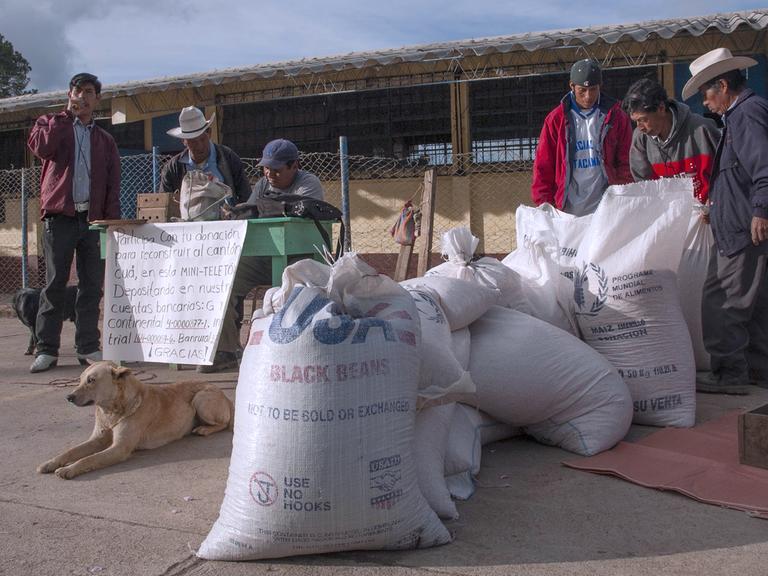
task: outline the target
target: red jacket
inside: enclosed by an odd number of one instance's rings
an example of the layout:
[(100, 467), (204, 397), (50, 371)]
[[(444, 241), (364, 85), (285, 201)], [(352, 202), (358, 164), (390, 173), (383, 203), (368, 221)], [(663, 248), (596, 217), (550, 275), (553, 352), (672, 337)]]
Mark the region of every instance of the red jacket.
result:
[[(40, 116), (31, 131), (28, 141), (28, 146), (32, 153), (43, 161), (41, 178), (40, 205), (42, 218), (56, 213), (74, 217), (73, 182), (75, 159), (75, 141), (73, 125), (73, 117), (70, 112), (63, 111), (58, 113)], [(112, 136), (97, 125), (92, 128), (91, 137), (91, 181), (88, 219), (91, 221), (101, 219), (120, 219), (120, 172), (121, 166), (117, 147)]]
[[(570, 143), (572, 132), (570, 125), (570, 114), (571, 100), (569, 92), (557, 107), (548, 114), (541, 131), (535, 156), (531, 194), (534, 204), (551, 203), (561, 210), (564, 204), (565, 187), (570, 175), (572, 162), (569, 157)], [(605, 116), (600, 135), (603, 165), (609, 185), (632, 183), (633, 179), (629, 163), (629, 152), (632, 139), (632, 126), (628, 116), (620, 107), (619, 102), (601, 93), (598, 105)]]

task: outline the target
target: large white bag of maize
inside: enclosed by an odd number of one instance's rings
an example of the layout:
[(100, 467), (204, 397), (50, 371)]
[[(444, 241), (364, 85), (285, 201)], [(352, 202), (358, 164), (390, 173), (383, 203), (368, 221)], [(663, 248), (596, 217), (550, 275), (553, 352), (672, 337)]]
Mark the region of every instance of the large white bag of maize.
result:
[(331, 268), (327, 287), (303, 287), (298, 280), (278, 311), (264, 317), (254, 314), (248, 345), (244, 352), (237, 389), (234, 438), (226, 491), (218, 519), (197, 552), (201, 558), (220, 560), (245, 560), (358, 549), (394, 549), (421, 548), (446, 543), (451, 537), (420, 493), (413, 455), (415, 412), (420, 354), (420, 335), (417, 314), (412, 297), (392, 280), (382, 276), (352, 254), (345, 255)]
[(632, 419), (632, 403), (627, 387), (613, 366), (600, 354), (574, 336), (548, 323), (514, 310), (495, 306), (470, 326), (471, 338), (470, 372), (476, 385), (478, 407), (500, 421), (519, 427), (542, 443), (558, 446), (578, 454), (592, 455), (612, 447), (625, 436)]
[(671, 178), (609, 187), (594, 214), (573, 271), (572, 301), (582, 338), (616, 367), (630, 389), (634, 403), (634, 423), (648, 425), (688, 427), (695, 423), (695, 370), (691, 340), (681, 309), (677, 287), (676, 274), (683, 250), (683, 243), (692, 210), (693, 194), (691, 179)]

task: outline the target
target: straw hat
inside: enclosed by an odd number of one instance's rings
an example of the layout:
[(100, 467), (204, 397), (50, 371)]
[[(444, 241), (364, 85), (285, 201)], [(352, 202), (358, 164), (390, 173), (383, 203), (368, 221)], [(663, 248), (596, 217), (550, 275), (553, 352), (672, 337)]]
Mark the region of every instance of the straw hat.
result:
[(684, 86), (682, 92), (682, 99), (686, 100), (695, 94), (702, 85), (720, 75), (730, 71), (744, 69), (756, 65), (757, 61), (748, 57), (734, 57), (728, 48), (718, 48), (706, 53), (695, 60), (689, 66), (692, 76)]
[(179, 118), (179, 122), (180, 126), (167, 131), (168, 135), (181, 139), (190, 140), (199, 136), (207, 130), (215, 118), (215, 114), (212, 114), (211, 118), (206, 121), (203, 113), (197, 108), (193, 106), (182, 108)]

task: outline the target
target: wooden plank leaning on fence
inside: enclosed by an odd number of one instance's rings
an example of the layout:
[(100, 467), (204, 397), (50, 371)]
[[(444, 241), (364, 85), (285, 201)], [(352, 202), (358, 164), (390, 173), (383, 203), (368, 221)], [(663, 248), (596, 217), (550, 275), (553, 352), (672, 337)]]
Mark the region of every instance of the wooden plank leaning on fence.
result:
[[(434, 219), (434, 210), (437, 182), (435, 168), (430, 168), (425, 171), (422, 198), (419, 204), (421, 212), (421, 238), (417, 271), (417, 276), (421, 278), (426, 272), (429, 265), (429, 258), (432, 247), (432, 234)], [(395, 269), (394, 280), (399, 282), (407, 278), (409, 265), (414, 248), (414, 244), (401, 246)]]

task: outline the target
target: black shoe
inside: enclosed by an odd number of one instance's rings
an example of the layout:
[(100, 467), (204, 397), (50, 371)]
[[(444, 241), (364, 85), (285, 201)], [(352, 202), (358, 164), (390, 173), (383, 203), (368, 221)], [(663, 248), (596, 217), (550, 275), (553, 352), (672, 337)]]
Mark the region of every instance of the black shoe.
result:
[(231, 352), (217, 352), (212, 365), (201, 365), (197, 366), (196, 371), (200, 373), (230, 372), (239, 370), (239, 364), (236, 354)]
[(721, 374), (717, 374), (710, 372), (698, 372), (696, 376), (696, 391), (704, 393), (735, 395), (748, 395), (751, 388), (740, 379), (731, 377), (725, 377)]

